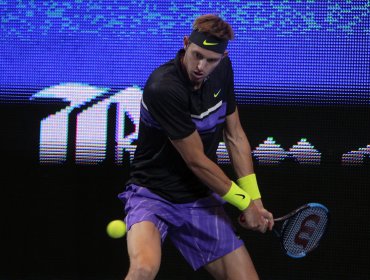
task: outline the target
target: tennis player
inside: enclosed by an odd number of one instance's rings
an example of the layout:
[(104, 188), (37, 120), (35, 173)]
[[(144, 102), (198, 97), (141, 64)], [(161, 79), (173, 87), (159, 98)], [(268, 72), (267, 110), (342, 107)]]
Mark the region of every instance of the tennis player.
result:
[[(194, 21), (193, 29), (189, 37), (184, 37), (184, 48), (179, 51), (174, 59), (160, 66), (152, 72), (145, 85), (141, 105), (139, 136), (131, 173), (124, 192), (118, 195), (125, 205), (126, 216), (125, 220), (128, 228), (127, 242), (130, 265), (126, 279), (154, 279), (160, 267), (162, 244), (167, 235), (194, 270), (204, 267), (215, 279), (259, 279), (254, 265), (242, 241), (236, 235), (232, 223), (223, 208), (223, 203), (230, 203), (240, 210), (245, 221), (244, 227), (263, 233), (273, 228), (273, 215), (263, 207), (253, 168), (250, 146), (240, 122), (234, 96), (233, 70), (227, 49), (228, 43), (234, 36), (231, 26), (216, 15), (207, 14), (199, 17)], [(235, 171), (239, 179), (234, 183), (216, 163), (216, 151), (223, 136)]]

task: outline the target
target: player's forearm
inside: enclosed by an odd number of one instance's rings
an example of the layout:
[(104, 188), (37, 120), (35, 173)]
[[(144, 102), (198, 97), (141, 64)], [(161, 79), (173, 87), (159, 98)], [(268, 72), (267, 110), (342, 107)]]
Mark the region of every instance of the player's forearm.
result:
[(239, 131), (233, 135), (225, 131), (224, 136), (225, 145), (226, 145), (232, 165), (237, 176), (239, 178), (249, 174), (254, 173), (253, 164), (250, 145), (248, 140), (244, 132), (245, 131)]
[(229, 191), (231, 185), (231, 181), (221, 169), (218, 165), (211, 160), (204, 154), (204, 150), (202, 142), (200, 137), (197, 131), (194, 131), (192, 134), (185, 138), (171, 141), (174, 146), (180, 154), (183, 159), (187, 165), (198, 178), (207, 186), (218, 194), (222, 196)]
[(197, 177), (207, 186), (218, 194), (222, 196), (230, 189), (231, 181), (228, 177), (217, 164), (216, 164), (204, 155), (200, 155), (195, 158), (187, 162), (188, 166)]

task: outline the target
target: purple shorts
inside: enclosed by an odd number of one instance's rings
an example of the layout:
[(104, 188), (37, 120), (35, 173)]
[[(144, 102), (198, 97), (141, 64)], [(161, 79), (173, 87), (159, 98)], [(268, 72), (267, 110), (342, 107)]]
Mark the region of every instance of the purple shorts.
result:
[(146, 188), (131, 184), (127, 187), (126, 191), (118, 195), (125, 205), (125, 209), (126, 215), (125, 220), (128, 230), (130, 229), (133, 224), (145, 221), (150, 221), (157, 227), (161, 235), (162, 244), (168, 234), (175, 247), (179, 250), (186, 260), (192, 267), (195, 270), (235, 250), (243, 245), (243, 241), (237, 237), (233, 226), (222, 205), (225, 202), (216, 194), (198, 200), (194, 202), (181, 204), (175, 204), (168, 201), (151, 192)]

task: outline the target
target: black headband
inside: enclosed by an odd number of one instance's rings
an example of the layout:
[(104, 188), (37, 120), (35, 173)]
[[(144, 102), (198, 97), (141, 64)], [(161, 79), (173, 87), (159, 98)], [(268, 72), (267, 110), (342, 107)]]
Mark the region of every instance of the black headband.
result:
[(197, 30), (193, 30), (189, 38), (190, 41), (201, 47), (218, 53), (223, 54), (226, 49), (228, 44), (228, 40), (222, 40), (214, 36), (208, 35), (204, 33)]

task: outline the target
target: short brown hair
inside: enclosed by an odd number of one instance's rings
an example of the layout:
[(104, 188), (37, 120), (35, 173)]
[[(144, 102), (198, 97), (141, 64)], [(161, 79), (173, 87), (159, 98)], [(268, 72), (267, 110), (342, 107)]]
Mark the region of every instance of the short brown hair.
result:
[(218, 16), (214, 14), (206, 14), (196, 18), (193, 24), (193, 30), (197, 30), (200, 32), (206, 33), (207, 35), (211, 35), (216, 37), (222, 40), (230, 40), (234, 39), (234, 33), (232, 27), (226, 22)]

